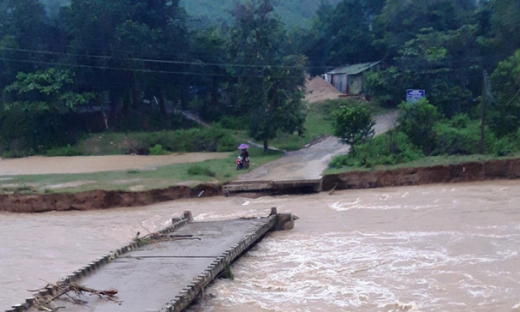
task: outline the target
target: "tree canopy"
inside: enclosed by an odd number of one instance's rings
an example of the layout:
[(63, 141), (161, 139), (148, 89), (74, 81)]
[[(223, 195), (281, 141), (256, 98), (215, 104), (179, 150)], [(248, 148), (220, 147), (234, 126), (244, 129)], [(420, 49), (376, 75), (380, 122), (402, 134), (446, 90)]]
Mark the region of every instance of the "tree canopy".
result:
[[(162, 0), (0, 0), (0, 85), (5, 99), (0, 109), (0, 142), (40, 142), (24, 144), (36, 150), (48, 136), (40, 136), (36, 141), (27, 137), (45, 133), (42, 120), (61, 125), (55, 128), (79, 135), (70, 139), (71, 144), (81, 133), (106, 129), (114, 131), (176, 129), (183, 126), (175, 112), (188, 110), (208, 122), (217, 122), (223, 118), (236, 118), (255, 139), (267, 142), (282, 132), (303, 133), (303, 94), (306, 75), (322, 74), (339, 66), (380, 60), (380, 71), (364, 75), (364, 86), (376, 103), (395, 109), (403, 100), (407, 88), (425, 89), (429, 101), (441, 116), (450, 117), (462, 113), (475, 116), (481, 103), (483, 71), (493, 73), (490, 92), (496, 101), (489, 115), (493, 130), (510, 129), (501, 137), (517, 130), (516, 94), (520, 86), (515, 84), (518, 53), (520, 46), (520, 2), (513, 0), (332, 0), (252, 1)], [(31, 121), (31, 131), (16, 132), (16, 118)], [(70, 122), (77, 115), (81, 115), (85, 122)], [(0, 152), (12, 147), (1, 143)], [(54, 141), (49, 145), (68, 143)], [(104, 126), (98, 128), (99, 119)]]

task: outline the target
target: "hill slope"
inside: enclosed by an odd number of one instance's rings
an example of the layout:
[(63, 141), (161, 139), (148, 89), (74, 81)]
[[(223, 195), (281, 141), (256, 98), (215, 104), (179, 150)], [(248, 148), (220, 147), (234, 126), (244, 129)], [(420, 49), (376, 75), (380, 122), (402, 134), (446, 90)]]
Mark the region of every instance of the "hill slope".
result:
[[(189, 15), (198, 20), (203, 24), (214, 22), (225, 22), (231, 19), (230, 11), (237, 0), (181, 0), (181, 5), (184, 6)], [(314, 13), (318, 7), (320, 0), (280, 0), (275, 2), (275, 11), (281, 18), (288, 28), (308, 28)], [(329, 3), (336, 4), (342, 0), (329, 0)], [(244, 3), (244, 0), (239, 1)]]

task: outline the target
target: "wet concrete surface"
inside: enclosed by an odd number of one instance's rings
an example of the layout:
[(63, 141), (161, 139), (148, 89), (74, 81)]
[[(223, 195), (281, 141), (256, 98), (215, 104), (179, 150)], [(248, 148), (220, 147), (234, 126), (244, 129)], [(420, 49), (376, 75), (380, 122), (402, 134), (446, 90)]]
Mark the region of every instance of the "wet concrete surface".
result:
[[(276, 181), (299, 180), (306, 180), (319, 179), (328, 166), (333, 157), (349, 153), (349, 146), (341, 143), (337, 137), (330, 137), (318, 143), (297, 151), (289, 152), (283, 157), (260, 167), (246, 174), (240, 176), (238, 181)], [(374, 129), (376, 134), (380, 134), (395, 127), (397, 116), (397, 112), (392, 112), (387, 114), (378, 116), (375, 119), (376, 123)]]
[(245, 219), (239, 220), (196, 222), (188, 224), (172, 233), (174, 240), (146, 245), (137, 250), (129, 252), (123, 255), (77, 282), (77, 284), (99, 291), (113, 289), (118, 291), (117, 298), (121, 304), (96, 296), (82, 295), (76, 298), (88, 302), (84, 305), (73, 304), (68, 300), (59, 300), (54, 302), (57, 307), (63, 307), (59, 311), (89, 311), (104, 312), (133, 311), (159, 311), (178, 295), (198, 276), (204, 272), (216, 258), (220, 257), (226, 250), (230, 249), (247, 235), (255, 231), (262, 224), (266, 223), (266, 219)]

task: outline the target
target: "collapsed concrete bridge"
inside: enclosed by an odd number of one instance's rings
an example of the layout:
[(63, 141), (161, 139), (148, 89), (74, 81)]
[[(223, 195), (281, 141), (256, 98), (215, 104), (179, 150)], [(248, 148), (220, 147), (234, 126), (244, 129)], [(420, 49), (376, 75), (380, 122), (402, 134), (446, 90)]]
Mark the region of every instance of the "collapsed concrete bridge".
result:
[(173, 219), (171, 226), (158, 232), (136, 239), (130, 244), (110, 253), (54, 284), (45, 286), (33, 297), (26, 299), (25, 303), (14, 306), (5, 312), (38, 311), (94, 311), (98, 312), (111, 311), (158, 311), (173, 312), (182, 311), (194, 301), (214, 279), (229, 270), (229, 266), (270, 231), (292, 229), (296, 218), (289, 214), (278, 214), (276, 208), (272, 208), (271, 213), (268, 217), (204, 222), (193, 222), (190, 212), (185, 212), (181, 218)]

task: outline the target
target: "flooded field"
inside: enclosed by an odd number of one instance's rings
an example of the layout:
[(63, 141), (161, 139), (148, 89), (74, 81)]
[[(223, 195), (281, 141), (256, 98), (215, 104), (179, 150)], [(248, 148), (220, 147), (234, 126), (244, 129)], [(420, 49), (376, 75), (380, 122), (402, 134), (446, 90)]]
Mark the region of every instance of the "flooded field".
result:
[(98, 257), (130, 241), (137, 232), (145, 233), (167, 226), (171, 217), (180, 215), (184, 210), (191, 210), (198, 221), (269, 214), (270, 207), (277, 207), (282, 212), (291, 212), (299, 217), (294, 231), (272, 233), (232, 267), (235, 280), (220, 280), (207, 290), (205, 298), (190, 311), (432, 311), (520, 311), (520, 258), (518, 252), (520, 244), (520, 208), (516, 197), (520, 194), (520, 181), (492, 181), (492, 182), (344, 191), (331, 196), (326, 193), (306, 196), (266, 197), (257, 199), (233, 198), (214, 198), (168, 202), (147, 207), (98, 211), (36, 214), (28, 215), (0, 214), (0, 311), (22, 301), (31, 294), (26, 289), (36, 289), (61, 278)]

